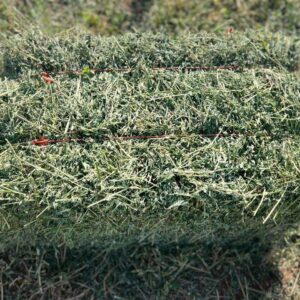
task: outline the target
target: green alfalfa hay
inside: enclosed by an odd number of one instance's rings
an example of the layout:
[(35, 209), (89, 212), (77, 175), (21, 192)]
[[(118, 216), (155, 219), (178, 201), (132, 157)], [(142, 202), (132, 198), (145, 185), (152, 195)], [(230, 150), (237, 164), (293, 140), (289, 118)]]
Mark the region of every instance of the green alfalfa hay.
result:
[(208, 34), (188, 35), (171, 38), (166, 35), (140, 34), (127, 34), (123, 36), (106, 38), (102, 37), (96, 37), (84, 34), (69, 34), (67, 38), (65, 36), (47, 37), (38, 32), (34, 32), (15, 36), (7, 41), (4, 56), (5, 76), (12, 76), (29, 70), (38, 72), (45, 71), (77, 70), (85, 67), (94, 68), (119, 68), (126, 67), (135, 68), (140, 65), (151, 67), (177, 66), (181, 67), (192, 66), (210, 66), (237, 65), (241, 67), (253, 67), (257, 66), (282, 68), (293, 70), (298, 67), (299, 53), (299, 40), (294, 37), (287, 37), (277, 34), (253, 32), (245, 33), (237, 33), (229, 36)]
[[(16, 81), (3, 80), (1, 86), (2, 129), (7, 136), (1, 148), (1, 226), (6, 236), (9, 228), (32, 227), (43, 234), (48, 226), (50, 243), (40, 239), (31, 234), (27, 238), (17, 234), (11, 243), (3, 242), (1, 268), (2, 275), (10, 285), (6, 292), (11, 298), (32, 296), (32, 291), (55, 297), (57, 290), (65, 295), (77, 296), (83, 292), (100, 297), (119, 296), (154, 295), (161, 296), (179, 294), (187, 297), (185, 290), (194, 292), (198, 298), (211, 295), (205, 288), (209, 287), (229, 297), (234, 297), (244, 293), (266, 292), (266, 287), (257, 288), (253, 275), (269, 273), (270, 269), (263, 252), (269, 249), (268, 242), (275, 236), (264, 230), (261, 236), (263, 243), (254, 238), (264, 223), (287, 223), (296, 220), (299, 210), (299, 140), (296, 136), (298, 112), (298, 83), (292, 76), (271, 71), (248, 73), (219, 72), (194, 74), (152, 73), (146, 66), (133, 74), (92, 76), (55, 78), (55, 85), (46, 85), (38, 78), (32, 79), (29, 69)], [(60, 136), (67, 127), (68, 121), (56, 132), (60, 114), (65, 112), (68, 117), (75, 112), (68, 109), (75, 97), (79, 106), (75, 110), (86, 115), (85, 119), (76, 114), (69, 123), (81, 129), (83, 134), (98, 134), (100, 121), (90, 125), (91, 118), (103, 110), (98, 105), (99, 100), (107, 100), (111, 108), (111, 114), (105, 134), (134, 133), (126, 121), (111, 127), (122, 113), (130, 120), (138, 114), (141, 127), (134, 128), (140, 133), (149, 133), (156, 128), (159, 120), (166, 119), (167, 128), (195, 134), (195, 108), (199, 119), (206, 114), (209, 119), (209, 104), (214, 105), (215, 120), (223, 120), (222, 115), (237, 109), (235, 116), (240, 117), (239, 112), (247, 112), (246, 104), (266, 112), (263, 119), (269, 122), (257, 124), (258, 136), (212, 140), (195, 138), (185, 140), (133, 141), (94, 143), (90, 145), (66, 144), (51, 146), (44, 149), (13, 144), (43, 133)], [(71, 232), (83, 230), (82, 237), (69, 237), (70, 244), (66, 245), (64, 235), (58, 243), (54, 240), (61, 225), (66, 224)], [(109, 224), (106, 237), (84, 239), (86, 232), (83, 224), (97, 231), (102, 230), (105, 217)], [(150, 216), (168, 233), (154, 236), (145, 230)], [(167, 99), (182, 119), (160, 117), (160, 110), (164, 111)], [(129, 228), (136, 222), (137, 232), (123, 232), (119, 238), (113, 233), (123, 231), (129, 218)], [(230, 129), (241, 129), (241, 119), (231, 118)], [(29, 272), (20, 272), (19, 263), (27, 258)], [(197, 277), (195, 272), (213, 270), (205, 279)], [(276, 138), (262, 134), (271, 129), (276, 129)], [(150, 129), (143, 126), (142, 116), (149, 118)], [(243, 120), (250, 128), (252, 117), (250, 113)], [(210, 228), (219, 229), (214, 235), (205, 224), (213, 221)], [(29, 280), (20, 285), (15, 279), (24, 277)], [(190, 229), (180, 229), (183, 222), (192, 225)], [(63, 274), (70, 284), (66, 287), (61, 279)], [(146, 111), (139, 111), (138, 103), (146, 106)], [(30, 271), (34, 261), (37, 268), (34, 274)], [(185, 99), (176, 105), (176, 95)], [(205, 233), (212, 235), (208, 238), (198, 239)], [(135, 290), (132, 286), (142, 286), (142, 292)], [(242, 228), (253, 228), (247, 235)], [(30, 135), (28, 123), (35, 129)], [(199, 280), (203, 280), (203, 288), (199, 288)], [(223, 126), (207, 128), (222, 130)], [(229, 233), (235, 238), (226, 240)], [(232, 106), (226, 99), (234, 99)], [(197, 279), (198, 284), (191, 281), (191, 277)], [(167, 227), (171, 219), (173, 226)], [(116, 106), (123, 100), (123, 106)], [(95, 221), (101, 219), (99, 226)]]
[[(30, 217), (39, 216), (50, 211), (64, 211), (68, 214), (77, 209), (82, 212), (91, 209), (110, 211), (121, 208), (127, 211), (139, 211), (177, 209), (181, 207), (199, 207), (210, 217), (216, 209), (226, 214), (227, 209), (234, 211), (234, 218), (239, 219), (245, 210), (265, 222), (278, 216), (294, 217), (294, 211), (287, 209), (292, 206), (297, 211), (298, 180), (297, 175), (299, 119), (299, 82), (291, 75), (268, 70), (262, 71), (256, 70), (237, 73), (230, 71), (189, 73), (155, 72), (146, 68), (130, 74), (107, 74), (91, 76), (84, 74), (78, 77), (57, 76), (53, 85), (47, 85), (39, 78), (32, 78), (29, 73), (22, 76), (23, 82), (8, 80), (2, 81), (1, 124), (3, 151), (3, 175), (2, 198), (6, 207), (24, 206)], [(28, 142), (43, 135), (53, 138), (63, 138), (69, 130), (76, 130), (75, 136), (91, 138), (94, 143), (90, 145), (55, 145), (43, 150), (30, 146), (24, 149), (15, 143)], [(103, 142), (100, 136), (125, 135), (152, 135), (173, 134), (175, 138), (171, 140), (151, 141)], [(219, 133), (240, 133), (241, 137), (231, 137), (213, 141), (194, 136), (200, 133)], [(191, 135), (191, 139), (176, 139), (177, 134)], [(289, 178), (285, 185), (285, 178)]]
[(128, 74), (105, 74), (89, 76), (88, 74), (73, 77), (65, 76), (56, 76), (54, 84), (48, 85), (39, 77), (32, 78), (29, 74), (22, 77), (23, 81), (2, 80), (0, 86), (1, 104), (0, 121), (0, 144), (5, 144), (7, 139), (11, 142), (26, 142), (44, 135), (50, 138), (63, 137), (68, 132), (75, 132), (74, 137), (90, 137), (99, 140), (104, 136), (183, 134), (215, 134), (219, 132), (258, 135), (267, 135), (276, 137), (299, 134), (300, 85), (294, 76), (268, 70), (264, 71), (256, 70), (242, 72), (222, 71), (198, 72), (186, 73), (178, 72), (152, 71), (145, 67), (143, 70)]
[(284, 141), (274, 141), (253, 138), (221, 139), (217, 141), (195, 139), (185, 141), (179, 140), (108, 142), (83, 146), (70, 144), (49, 146), (43, 150), (37, 147), (21, 148), (11, 146), (1, 152), (1, 194), (2, 210), (15, 212), (22, 208), (22, 216), (28, 219), (61, 212), (66, 217), (75, 213), (83, 214), (88, 211), (94, 211), (96, 216), (98, 211), (110, 212), (118, 210), (130, 213), (177, 210), (185, 207), (191, 210), (198, 210), (202, 218), (224, 217), (230, 223), (241, 218), (252, 219), (265, 223), (273, 219), (279, 222), (294, 218), (299, 210), (299, 139), (288, 139)]

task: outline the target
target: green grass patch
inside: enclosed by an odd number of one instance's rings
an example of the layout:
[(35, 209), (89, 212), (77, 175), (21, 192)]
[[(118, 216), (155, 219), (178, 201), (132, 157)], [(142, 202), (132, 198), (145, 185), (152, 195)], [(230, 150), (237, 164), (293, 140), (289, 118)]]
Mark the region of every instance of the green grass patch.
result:
[(171, 34), (176, 34), (189, 31), (195, 33), (201, 31), (220, 32), (225, 33), (227, 27), (232, 26), (237, 30), (260, 29), (266, 29), (273, 32), (281, 31), (287, 34), (299, 34), (300, 26), (300, 20), (299, 13), (300, 5), (298, 0), (279, 1), (257, 0), (240, 1), (228, 0), (224, 1), (214, 0), (122, 0), (101, 0), (83, 1), (79, 0), (67, 1), (55, 0), (50, 2), (43, 0), (36, 1), (32, 0), (23, 1), (11, 0), (3, 0), (0, 6), (0, 29), (5, 32), (16, 32), (33, 23), (48, 33), (52, 33), (76, 27), (104, 35), (113, 35), (135, 30), (156, 32), (161, 31)]

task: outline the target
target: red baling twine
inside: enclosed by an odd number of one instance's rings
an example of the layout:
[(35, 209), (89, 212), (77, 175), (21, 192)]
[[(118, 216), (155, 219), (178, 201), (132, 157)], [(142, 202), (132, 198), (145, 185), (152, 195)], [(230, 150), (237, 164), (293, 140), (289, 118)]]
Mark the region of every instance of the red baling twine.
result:
[[(185, 71), (189, 72), (198, 71), (205, 71), (222, 70), (226, 70), (237, 71), (242, 70), (242, 67), (234, 65), (230, 65), (226, 66), (206, 66), (184, 67), (178, 67), (174, 66), (166, 67), (153, 67), (149, 69), (156, 71)], [(47, 72), (45, 71), (41, 73), (41, 78), (48, 84), (54, 83), (54, 80), (52, 76), (59, 75), (81, 75), (85, 72), (82, 68), (81, 70), (67, 70), (55, 72)], [(104, 73), (116, 73), (129, 72), (133, 70), (132, 68), (94, 68), (87, 71), (91, 74)]]
[[(205, 66), (183, 67), (174, 66), (166, 67), (152, 67), (149, 69), (156, 71), (200, 71), (221, 70), (239, 70), (242, 68), (239, 66), (233, 65), (230, 65), (226, 66)], [(89, 70), (92, 74), (99, 73), (124, 72), (128, 72), (134, 70), (131, 68), (94, 68)], [(69, 74), (78, 75), (82, 74), (85, 70), (67, 70), (63, 71), (60, 71), (54, 74), (61, 75), (65, 75)]]
[[(216, 134), (208, 134), (186, 135), (151, 135), (147, 136), (143, 135), (139, 136), (138, 135), (130, 136), (118, 136), (104, 137), (100, 139), (103, 141), (132, 140), (150, 140), (161, 139), (182, 138), (180, 139), (187, 138), (214, 138), (221, 138), (234, 137), (249, 136), (253, 136), (253, 134), (246, 133), (244, 134), (227, 134), (220, 133)], [(95, 142), (88, 138), (77, 138), (55, 139), (49, 139), (46, 137), (42, 137), (32, 141), (31, 145), (43, 147), (53, 144), (66, 143), (73, 143), (71, 142), (80, 143), (90, 143)]]

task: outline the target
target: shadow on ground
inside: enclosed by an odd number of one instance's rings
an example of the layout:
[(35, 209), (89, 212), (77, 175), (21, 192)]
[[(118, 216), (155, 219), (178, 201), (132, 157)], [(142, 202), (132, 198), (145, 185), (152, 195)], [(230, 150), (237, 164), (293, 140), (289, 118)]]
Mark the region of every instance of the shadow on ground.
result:
[[(93, 230), (79, 233), (69, 229), (57, 229), (55, 233), (37, 234), (30, 230), (22, 231), (3, 238), (0, 244), (2, 293), (3, 299), (65, 299), (71, 297), (78, 299), (112, 299), (116, 297), (136, 299), (265, 299), (266, 295), (272, 295), (273, 299), (280, 298), (282, 273), (274, 259), (275, 249), (281, 250), (286, 228), (265, 228), (257, 230), (248, 226), (244, 228), (225, 230), (231, 234), (224, 234), (224, 229), (208, 232), (195, 229), (188, 231), (151, 232), (135, 229), (126, 233), (102, 234)], [(298, 241), (299, 236), (292, 234), (291, 241)]]

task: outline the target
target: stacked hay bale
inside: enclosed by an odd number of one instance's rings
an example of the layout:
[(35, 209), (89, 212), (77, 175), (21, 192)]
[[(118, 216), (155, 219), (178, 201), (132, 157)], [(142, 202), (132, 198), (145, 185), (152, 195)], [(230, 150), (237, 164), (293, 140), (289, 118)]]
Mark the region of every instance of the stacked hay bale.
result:
[[(47, 276), (58, 276), (64, 269), (72, 287), (61, 284), (61, 293), (72, 297), (81, 293), (106, 297), (130, 297), (138, 293), (142, 296), (171, 297), (176, 294), (186, 297), (202, 297), (212, 293), (237, 297), (246, 290), (253, 295), (268, 288), (269, 264), (264, 258), (272, 243), (262, 240), (266, 232), (272, 236), (284, 225), (293, 221), (299, 212), (299, 157), (300, 83), (289, 71), (297, 69), (298, 52), (297, 39), (253, 34), (222, 37), (211, 35), (194, 35), (170, 39), (163, 35), (128, 35), (116, 38), (102, 38), (79, 36), (48, 38), (35, 33), (11, 42), (4, 56), (4, 71), (0, 86), (1, 202), (2, 226), (11, 240), (3, 242), (1, 249), (8, 270), (4, 275), (24, 297), (30, 285), (54, 296), (56, 292), (46, 280)], [(27, 256), (31, 262), (39, 248), (40, 268), (44, 268), (42, 280), (35, 282), (35, 275), (30, 275), (27, 285), (21, 285), (14, 279), (20, 275), (18, 260), (14, 264), (7, 254), (22, 236), (26, 242), (14, 251), (16, 257)], [(83, 274), (73, 277), (74, 267), (73, 255), (83, 257), (78, 261)], [(42, 137), (58, 141), (39, 147), (31, 142)], [(61, 242), (68, 255), (53, 267), (55, 256), (62, 251)], [(259, 288), (251, 275), (260, 271), (263, 283)], [(206, 273), (202, 288), (197, 287), (197, 281)], [(95, 259), (90, 263), (85, 255), (92, 255)], [(28, 226), (28, 230), (15, 233), (23, 226)], [(196, 278), (186, 285), (191, 274)], [(116, 269), (113, 276), (109, 275), (111, 269)], [(239, 250), (239, 257), (231, 258)], [(41, 267), (48, 262), (50, 267)]]

